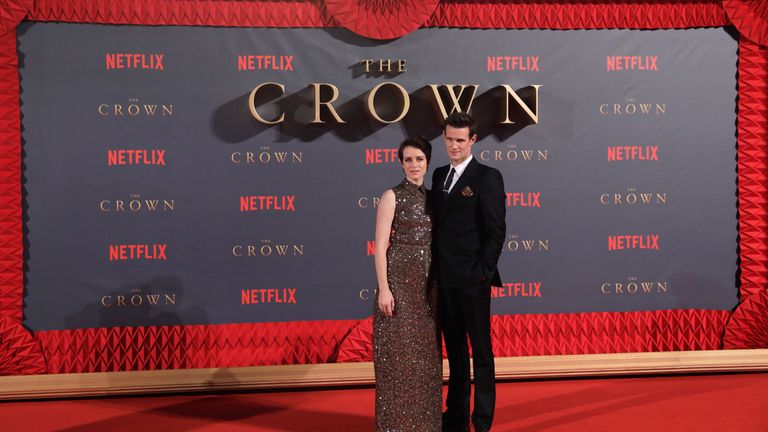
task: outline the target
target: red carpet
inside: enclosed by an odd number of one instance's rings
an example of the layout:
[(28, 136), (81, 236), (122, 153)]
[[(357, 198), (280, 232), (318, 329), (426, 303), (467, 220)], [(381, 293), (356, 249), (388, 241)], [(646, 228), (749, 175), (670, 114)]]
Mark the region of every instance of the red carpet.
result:
[[(768, 432), (768, 374), (725, 374), (713, 375), (506, 382), (498, 384), (497, 411), (493, 431), (713, 431)], [(195, 395), (135, 397), (0, 403), (0, 431), (142, 431), (180, 432), (185, 431), (373, 431), (374, 392), (372, 388), (242, 393), (216, 395)]]

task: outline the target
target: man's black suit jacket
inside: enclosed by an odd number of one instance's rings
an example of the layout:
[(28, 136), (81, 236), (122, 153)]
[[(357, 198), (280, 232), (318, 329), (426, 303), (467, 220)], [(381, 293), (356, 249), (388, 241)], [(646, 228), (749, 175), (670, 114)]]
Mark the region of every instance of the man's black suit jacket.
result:
[(469, 295), (475, 295), (488, 286), (501, 286), (501, 280), (497, 267), (506, 234), (505, 216), (506, 212), (505, 202), (506, 196), (502, 176), (498, 170), (479, 163), (473, 158), (447, 196), (442, 191), (449, 169), (448, 165), (437, 168), (433, 174), (430, 200), (433, 211), (433, 252), (436, 263), (435, 268), (441, 289), (462, 290)]

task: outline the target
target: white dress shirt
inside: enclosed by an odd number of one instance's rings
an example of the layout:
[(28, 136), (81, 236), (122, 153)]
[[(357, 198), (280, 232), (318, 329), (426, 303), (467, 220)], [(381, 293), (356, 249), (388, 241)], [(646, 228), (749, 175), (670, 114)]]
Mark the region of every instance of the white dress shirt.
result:
[[(458, 180), (470, 162), (474, 157), (470, 154), (468, 158), (457, 166), (453, 166), (451, 162), (451, 166), (455, 171), (451, 184), (448, 190), (451, 191), (453, 187), (458, 181)], [(449, 174), (451, 169), (449, 168)]]

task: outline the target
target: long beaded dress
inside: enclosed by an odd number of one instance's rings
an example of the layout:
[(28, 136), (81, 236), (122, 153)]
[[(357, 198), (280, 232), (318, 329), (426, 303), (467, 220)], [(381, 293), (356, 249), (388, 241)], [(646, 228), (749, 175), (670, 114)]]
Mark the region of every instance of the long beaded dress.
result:
[(396, 204), (390, 237), (390, 245), (387, 251), (387, 274), (389, 287), (393, 295), (395, 304), (393, 317), (387, 317), (380, 311), (374, 301), (373, 340), (374, 363), (376, 380), (376, 430), (381, 432), (408, 431), (428, 432), (441, 430), (442, 388), (442, 361), (439, 329), (437, 323), (437, 288), (427, 280), (431, 261), (431, 218), (426, 199), (426, 190), (410, 182), (406, 179), (392, 189), (395, 195)]

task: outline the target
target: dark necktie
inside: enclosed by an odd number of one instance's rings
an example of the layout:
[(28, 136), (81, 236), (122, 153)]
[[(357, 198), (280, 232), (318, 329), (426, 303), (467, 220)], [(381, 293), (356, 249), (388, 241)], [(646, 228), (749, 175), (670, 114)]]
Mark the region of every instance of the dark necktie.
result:
[(452, 166), (444, 185), (443, 190), (444, 195), (448, 195), (453, 179), (455, 172), (455, 170)]

